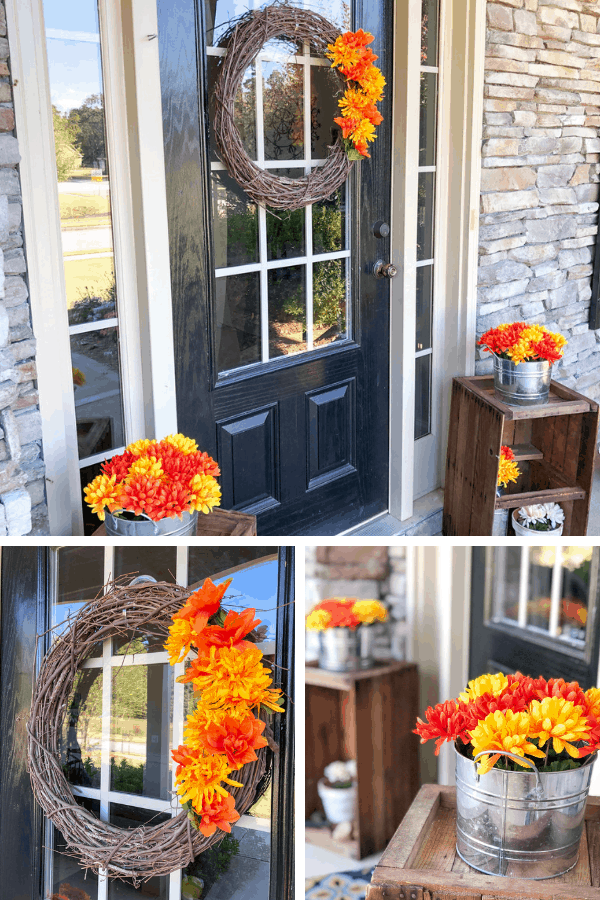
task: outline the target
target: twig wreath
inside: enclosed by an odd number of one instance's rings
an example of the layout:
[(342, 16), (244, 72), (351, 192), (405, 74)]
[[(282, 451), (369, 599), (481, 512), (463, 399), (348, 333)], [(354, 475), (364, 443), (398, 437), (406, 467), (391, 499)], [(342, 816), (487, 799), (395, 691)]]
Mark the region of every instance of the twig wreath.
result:
[[(100, 820), (77, 802), (63, 769), (60, 752), (61, 730), (78, 668), (91, 653), (96, 644), (114, 636), (130, 640), (133, 631), (166, 640), (175, 615), (194, 595), (187, 589), (167, 583), (127, 585), (112, 583), (104, 594), (87, 604), (72, 621), (67, 630), (58, 637), (45, 657), (34, 687), (30, 717), (27, 724), (28, 740), (28, 766), (34, 793), (45, 814), (63, 834), (69, 855), (75, 857), (84, 868), (97, 872), (102, 868), (110, 877), (131, 879), (136, 887), (150, 877), (164, 875), (187, 865), (199, 854), (221, 839), (227, 829), (219, 826), (206, 836), (193, 825), (193, 818), (186, 809), (162, 824), (125, 829)], [(262, 746), (236, 775), (238, 786), (228, 788), (238, 813), (242, 814), (252, 805), (265, 782), (271, 759), (269, 749), (277, 749), (270, 736), (267, 747)], [(245, 635), (245, 640), (254, 643), (262, 639), (261, 628)]]
[[(325, 56), (328, 46), (335, 43), (339, 36), (339, 30), (318, 13), (281, 4), (246, 13), (225, 37), (223, 44), (227, 49), (226, 55), (221, 57), (215, 93), (214, 133), (220, 156), (230, 174), (259, 205), (288, 210), (294, 210), (329, 197), (345, 182), (354, 163), (347, 153), (344, 137), (340, 135), (330, 149), (326, 162), (321, 166), (314, 167), (308, 175), (297, 179), (277, 176), (253, 162), (246, 151), (234, 119), (236, 95), (241, 86), (244, 74), (266, 42), (273, 38), (286, 38), (311, 44), (319, 56)], [(336, 68), (341, 88), (346, 86), (347, 78)]]

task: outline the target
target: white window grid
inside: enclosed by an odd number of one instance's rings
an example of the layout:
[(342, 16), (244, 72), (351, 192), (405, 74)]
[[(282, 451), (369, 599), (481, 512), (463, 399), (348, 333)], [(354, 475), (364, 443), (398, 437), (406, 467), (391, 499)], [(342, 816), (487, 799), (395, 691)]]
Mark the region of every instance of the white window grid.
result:
[[(424, 357), (431, 357), (430, 366), (429, 391), (428, 403), (430, 426), (431, 427), (432, 386), (433, 382), (433, 336), (432, 332), (434, 299), (432, 282), (430, 301), (431, 306), (430, 313), (430, 338), (428, 347), (417, 346), (415, 341), (415, 360)], [(431, 73), (437, 75), (435, 103), (436, 109), (436, 121), (438, 116), (439, 78), (439, 66), (419, 65), (419, 80), (423, 74)], [(437, 173), (437, 163), (429, 166), (417, 166), (417, 177), (420, 181), (420, 175), (424, 173)], [(429, 266), (433, 268), (435, 260), (433, 255), (431, 258), (416, 261), (416, 268)], [(439, 58), (439, 2), (437, 8), (437, 24), (438, 42), (437, 53)], [(434, 158), (437, 162), (437, 149), (438, 131), (436, 127), (434, 150)], [(433, 235), (435, 235), (435, 205), (434, 207), (432, 223)], [(434, 176), (434, 191), (436, 179)]]
[[(168, 653), (161, 651), (122, 655), (113, 654), (113, 642), (111, 637), (102, 642), (102, 656), (88, 659), (82, 664), (81, 669), (101, 669), (103, 677), (102, 688), (102, 729), (100, 789), (72, 785), (73, 796), (97, 800), (100, 804), (100, 820), (108, 823), (110, 816), (110, 804), (114, 803), (175, 816), (182, 810), (179, 798), (175, 793), (169, 800), (110, 790), (111, 754), (110, 743), (113, 671), (123, 666), (161, 664), (168, 665)], [(172, 671), (173, 684), (170, 728), (172, 736), (172, 746), (176, 747), (183, 743), (185, 690), (184, 684), (175, 680), (185, 672), (185, 662), (175, 664)], [(53, 885), (53, 826), (49, 819), (45, 819), (45, 843), (44, 878), (46, 887)], [(180, 545), (176, 547), (175, 582), (182, 587), (188, 586), (189, 559), (189, 547)], [(168, 885), (168, 900), (181, 900), (181, 883), (182, 869), (170, 873)], [(110, 583), (114, 573), (114, 546), (107, 544), (104, 548), (104, 584)], [(96, 900), (108, 900), (109, 878), (101, 870), (98, 881)], [(267, 640), (258, 645), (265, 655), (273, 655), (275, 651), (275, 641)], [(55, 550), (51, 564), (53, 569), (57, 595), (59, 571), (57, 562), (59, 553)], [(171, 773), (171, 786), (175, 784), (177, 763), (171, 758), (169, 762)], [(250, 817), (243, 815), (237, 824), (243, 827), (254, 823)]]
[[(328, 59), (311, 56), (309, 44), (303, 43), (303, 54), (289, 54), (276, 47), (265, 47), (254, 60), (255, 96), (256, 164), (263, 169), (298, 168), (307, 176), (313, 167), (326, 163), (324, 159), (311, 159), (311, 67), (331, 67)], [(303, 265), (305, 270), (306, 349), (293, 355), (300, 356), (314, 350), (313, 294), (313, 267), (315, 263), (331, 260), (349, 260), (351, 255), (350, 244), (350, 192), (346, 185), (345, 212), (345, 244), (347, 249), (328, 253), (313, 253), (312, 205), (304, 206), (305, 255), (273, 260), (267, 260), (267, 209), (258, 204), (258, 262), (214, 269), (216, 278), (255, 272), (259, 273), (261, 344), (261, 364), (269, 361), (268, 271), (275, 269)], [(292, 63), (303, 66), (303, 102), (304, 158), (299, 160), (266, 160), (264, 147), (263, 91), (262, 62)], [(350, 273), (346, 262), (346, 323), (345, 338), (351, 338), (350, 283)], [(207, 46), (207, 55), (215, 57), (226, 56), (226, 48)], [(220, 161), (211, 161), (211, 172), (225, 171), (227, 167)]]
[[(548, 628), (543, 628), (530, 622), (528, 606), (530, 598), (530, 583), (532, 566), (535, 565), (531, 556), (531, 547), (526, 544), (520, 547), (517, 619), (493, 615), (493, 622), (524, 632), (524, 638), (528, 633), (531, 637), (542, 636), (558, 641), (563, 645), (570, 644), (578, 650), (582, 650), (582, 642), (562, 634), (560, 625), (565, 553), (565, 546), (554, 545), (555, 554), (552, 568), (550, 594), (550, 606)], [(487, 566), (488, 588), (485, 593), (491, 599), (491, 591), (501, 591), (505, 582), (504, 574), (506, 567), (508, 547), (499, 546), (493, 549), (494, 561), (493, 566)], [(588, 597), (589, 609), (593, 601), (593, 585), (590, 580)], [(491, 617), (491, 610), (488, 606), (488, 621)], [(493, 577), (493, 583), (489, 580)]]

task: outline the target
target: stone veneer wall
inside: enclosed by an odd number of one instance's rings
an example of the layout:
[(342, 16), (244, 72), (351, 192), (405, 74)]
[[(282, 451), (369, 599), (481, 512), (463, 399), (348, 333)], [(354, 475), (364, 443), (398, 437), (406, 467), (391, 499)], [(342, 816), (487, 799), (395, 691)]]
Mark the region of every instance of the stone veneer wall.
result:
[[(597, 232), (600, 161), (600, 3), (595, 0), (502, 0), (487, 3), (487, 26), (479, 251), (477, 336), (500, 323), (521, 320), (541, 323), (564, 334), (569, 341), (562, 363), (553, 370), (556, 379), (593, 398), (600, 398), (600, 332), (588, 329), (594, 247)], [(476, 373), (481, 374), (492, 371), (490, 355), (477, 349)]]
[(19, 156), (10, 78), (9, 51), (4, 3), (0, 3), (0, 535), (48, 534), (48, 523), (41, 444), (42, 433), (36, 381), (35, 347), (26, 280), (26, 265), (23, 245), (22, 208), (18, 168)]
[[(389, 610), (389, 622), (375, 626), (377, 630), (375, 654), (377, 658), (388, 658), (405, 659), (406, 619), (406, 547), (305, 547), (305, 596), (307, 614), (320, 600), (334, 596), (355, 596), (360, 598), (381, 600)], [(307, 659), (316, 659), (318, 643), (314, 633), (307, 632)]]

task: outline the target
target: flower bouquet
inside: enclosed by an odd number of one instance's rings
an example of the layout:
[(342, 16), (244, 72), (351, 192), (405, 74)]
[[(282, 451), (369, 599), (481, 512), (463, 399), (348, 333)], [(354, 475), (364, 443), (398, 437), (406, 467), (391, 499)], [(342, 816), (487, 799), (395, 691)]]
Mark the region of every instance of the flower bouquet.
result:
[[(199, 451), (196, 442), (180, 434), (174, 434), (160, 441), (143, 439), (129, 445), (122, 454), (116, 455), (102, 464), (102, 472), (84, 489), (85, 501), (103, 522), (106, 518), (107, 534), (194, 534), (198, 512), (208, 513), (220, 503), (221, 492), (216, 478), (220, 473), (218, 465), (207, 453)], [(132, 523), (150, 524), (151, 530)], [(184, 521), (177, 526), (174, 521), (176, 517)], [(164, 522), (160, 528), (151, 524)]]
[(562, 358), (567, 341), (561, 334), (549, 332), (543, 325), (529, 325), (523, 321), (501, 325), (484, 333), (478, 343), (494, 355), (494, 377), (495, 389), (500, 398), (511, 405), (533, 405), (546, 403), (548, 399), (552, 364)]
[[(510, 482), (516, 482), (520, 474), (521, 474), (512, 449), (508, 446), (502, 446), (500, 451), (496, 492), (496, 496), (501, 496), (504, 490)], [(492, 536), (506, 536), (508, 525), (508, 509), (501, 508), (494, 510), (494, 516), (492, 530)]]
[(532, 532), (544, 532), (548, 534), (561, 535), (565, 518), (564, 511), (559, 504), (551, 502), (549, 503), (526, 506), (513, 511), (513, 526), (516, 534), (532, 536)]
[(378, 58), (367, 46), (375, 38), (371, 34), (360, 29), (355, 32), (346, 32), (338, 37), (334, 44), (329, 44), (326, 56), (332, 60), (332, 69), (337, 67), (346, 80), (348, 86), (338, 104), (342, 111), (342, 116), (333, 119), (342, 128), (342, 137), (348, 158), (352, 160), (359, 160), (363, 157), (370, 157), (367, 144), (376, 140), (375, 127), (383, 121), (383, 117), (374, 105), (382, 100), (385, 81), (380, 69), (373, 65)]
[(576, 863), (592, 766), (600, 745), (600, 690), (594, 687), (584, 692), (576, 681), (568, 683), (561, 679), (531, 678), (520, 673), (505, 675), (500, 672), (473, 679), (458, 698), (427, 708), (424, 721), (418, 717), (415, 731), (423, 743), (434, 738), (437, 755), (444, 742), (454, 742), (456, 757), (457, 810), (457, 851), (466, 862), (490, 874), (505, 874), (508, 866), (513, 876), (543, 878), (561, 874)]
[[(182, 609), (175, 613), (166, 646), (171, 666), (183, 662), (193, 648), (196, 652), (185, 672), (177, 681), (192, 684), (200, 699), (194, 712), (188, 716), (184, 732), (184, 742), (171, 755), (178, 764), (176, 772), (176, 790), (193, 826), (208, 838), (218, 829), (230, 833), (231, 825), (241, 817), (228, 787), (243, 789), (243, 812), (253, 803), (256, 785), (263, 771), (255, 765), (250, 771), (243, 768), (258, 761), (256, 750), (274, 744), (263, 734), (270, 731), (265, 721), (259, 717), (261, 711), (282, 712), (280, 690), (272, 687), (272, 672), (262, 664), (263, 654), (255, 643), (262, 638), (259, 620), (254, 620), (256, 609), (246, 609), (241, 612), (225, 611), (221, 604), (231, 579), (217, 586), (207, 578), (202, 587), (190, 595)], [(237, 780), (243, 776), (242, 769), (247, 773), (244, 782)]]
[(319, 667), (332, 671), (351, 671), (357, 668), (368, 668), (373, 665), (373, 631), (369, 626), (387, 619), (387, 611), (383, 604), (373, 599), (362, 600), (357, 598), (336, 597), (326, 599), (317, 604), (306, 618), (306, 629), (319, 633)]

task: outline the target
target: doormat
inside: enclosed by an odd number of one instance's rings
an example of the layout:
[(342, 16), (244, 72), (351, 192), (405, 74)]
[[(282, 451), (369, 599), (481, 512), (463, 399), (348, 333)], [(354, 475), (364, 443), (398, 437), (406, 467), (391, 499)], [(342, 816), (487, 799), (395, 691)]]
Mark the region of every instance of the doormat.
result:
[(306, 879), (305, 900), (364, 900), (373, 872), (373, 867), (369, 867), (363, 870), (353, 870), (340, 873), (330, 874), (320, 878)]

